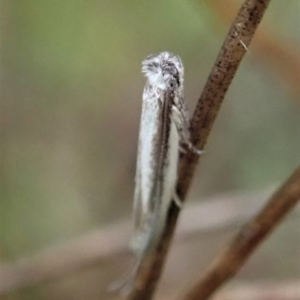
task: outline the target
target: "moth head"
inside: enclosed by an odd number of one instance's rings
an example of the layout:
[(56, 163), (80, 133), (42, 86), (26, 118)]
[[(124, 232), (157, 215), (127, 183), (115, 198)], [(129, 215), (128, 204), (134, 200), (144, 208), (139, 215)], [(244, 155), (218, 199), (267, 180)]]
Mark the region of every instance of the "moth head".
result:
[(184, 70), (183, 65), (181, 59), (177, 56), (171, 53), (167, 52), (163, 52), (157, 55), (150, 55), (143, 61), (142, 66), (142, 71), (145, 75), (151, 85), (156, 86), (162, 90), (171, 89), (177, 89), (183, 87), (183, 74)]

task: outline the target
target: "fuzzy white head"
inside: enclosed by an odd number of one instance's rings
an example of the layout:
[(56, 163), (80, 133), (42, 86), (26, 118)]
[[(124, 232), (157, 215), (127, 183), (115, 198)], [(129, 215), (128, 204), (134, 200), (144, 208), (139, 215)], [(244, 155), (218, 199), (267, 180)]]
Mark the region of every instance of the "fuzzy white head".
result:
[(157, 55), (150, 55), (143, 61), (142, 66), (142, 71), (145, 75), (148, 80), (149, 84), (153, 86), (156, 86), (162, 90), (173, 89), (183, 89), (183, 77), (184, 69), (180, 57), (168, 52), (163, 52)]

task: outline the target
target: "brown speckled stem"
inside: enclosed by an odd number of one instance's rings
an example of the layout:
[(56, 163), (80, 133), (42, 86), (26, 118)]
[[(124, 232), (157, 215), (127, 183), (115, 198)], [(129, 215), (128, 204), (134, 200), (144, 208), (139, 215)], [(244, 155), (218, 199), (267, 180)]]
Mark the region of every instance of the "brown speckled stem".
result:
[[(191, 129), (192, 141), (198, 148), (203, 149), (205, 145), (210, 132), (225, 95), (244, 55), (248, 50), (244, 47), (248, 47), (268, 5), (271, 0), (246, 0), (240, 10), (228, 34), (200, 97), (191, 122)], [(178, 184), (178, 192), (183, 199), (186, 194), (188, 189), (197, 164), (198, 158), (191, 154), (183, 157), (181, 161)]]
[(184, 300), (207, 300), (221, 285), (234, 276), (237, 272), (244, 264), (252, 253), (260, 244), (272, 231), (287, 214), (297, 204), (300, 199), (300, 166), (270, 199), (266, 205), (256, 217), (244, 226), (225, 250), (219, 256), (196, 285), (188, 292), (184, 298)]
[[(242, 6), (226, 38), (199, 100), (191, 122), (191, 129), (192, 141), (198, 148), (203, 149), (225, 95), (241, 61), (267, 8), (270, 0), (246, 0)], [(179, 211), (174, 203), (169, 210), (168, 221), (164, 233), (159, 242), (156, 248), (152, 250), (139, 269), (133, 288), (127, 299), (134, 300), (147, 300), (152, 299), (155, 289), (160, 278), (166, 256), (175, 228)], [(199, 157), (191, 152), (181, 157), (178, 176), (177, 191), (180, 198), (184, 201), (192, 179)]]

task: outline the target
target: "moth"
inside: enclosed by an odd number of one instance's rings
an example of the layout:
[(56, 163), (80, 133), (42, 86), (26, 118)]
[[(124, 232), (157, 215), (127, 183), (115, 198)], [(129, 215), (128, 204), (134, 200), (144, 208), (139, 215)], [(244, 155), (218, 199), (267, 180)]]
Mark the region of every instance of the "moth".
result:
[(149, 55), (142, 63), (142, 70), (147, 80), (143, 93), (142, 110), (140, 125), (136, 171), (133, 211), (135, 231), (130, 245), (137, 258), (135, 265), (130, 275), (132, 284), (139, 267), (149, 252), (157, 243), (162, 233), (166, 221), (168, 210), (173, 199), (180, 208), (181, 202), (176, 193), (175, 187), (177, 178), (178, 161), (180, 151), (192, 151), (200, 155), (201, 152), (194, 147), (190, 141), (189, 123), (188, 112), (184, 100), (183, 86), (184, 76), (184, 68), (181, 59), (177, 56), (168, 52), (163, 52), (157, 55)]
[(184, 92), (183, 88), (184, 76), (184, 68), (180, 57), (168, 52), (163, 52), (157, 55), (149, 55), (142, 63), (142, 71), (145, 75), (147, 80), (143, 94), (142, 111), (140, 125), (139, 139), (133, 211), (134, 218), (135, 232), (131, 243), (131, 247), (138, 256), (144, 252), (150, 243), (158, 239), (164, 226), (168, 209), (173, 198), (177, 205), (181, 208), (181, 202), (176, 193), (175, 188), (177, 177), (178, 161), (180, 149), (184, 150), (184, 146), (196, 153), (201, 154), (190, 142), (189, 120), (187, 108), (184, 101)]

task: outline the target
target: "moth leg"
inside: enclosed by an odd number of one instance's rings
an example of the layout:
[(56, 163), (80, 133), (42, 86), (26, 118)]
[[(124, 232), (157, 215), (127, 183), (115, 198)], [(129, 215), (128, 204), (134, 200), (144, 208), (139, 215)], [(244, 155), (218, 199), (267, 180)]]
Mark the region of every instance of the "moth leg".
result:
[(183, 202), (182, 201), (176, 192), (174, 192), (173, 198), (175, 203), (180, 210), (183, 206)]
[(179, 151), (182, 153), (186, 154), (187, 152), (186, 148), (185, 148), (181, 145), (179, 145)]
[[(198, 149), (191, 143), (190, 138), (187, 121), (184, 118), (184, 117), (180, 111), (176, 106), (177, 105), (173, 105), (171, 109), (172, 109), (172, 119), (177, 129), (181, 142), (185, 144), (189, 149), (189, 150), (198, 155), (202, 155), (204, 151)], [(181, 152), (185, 152), (181, 150), (180, 148)]]

